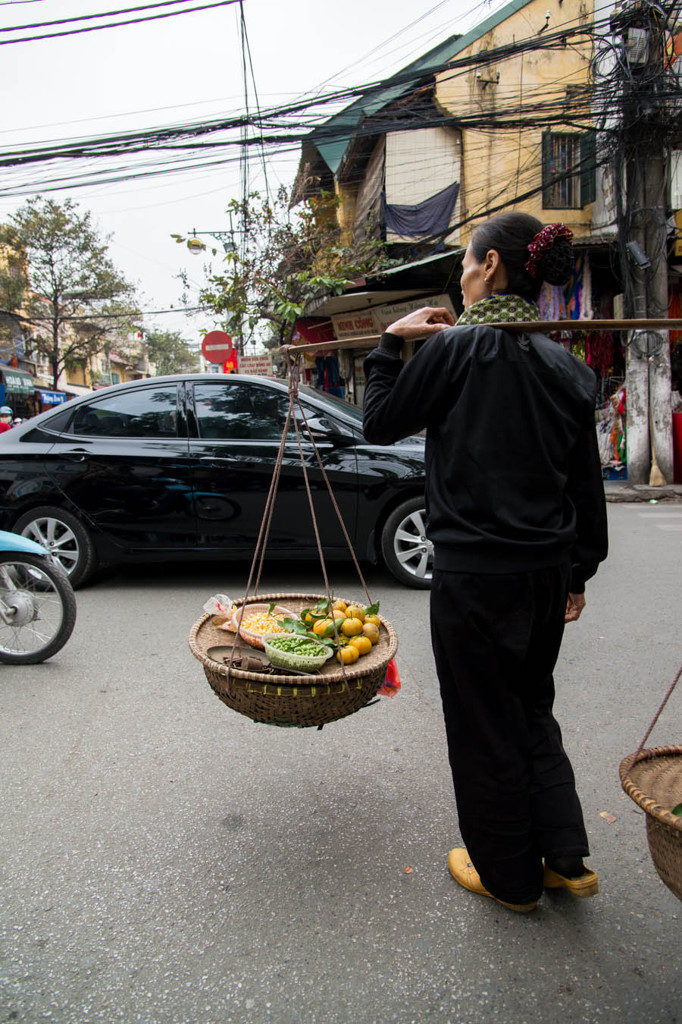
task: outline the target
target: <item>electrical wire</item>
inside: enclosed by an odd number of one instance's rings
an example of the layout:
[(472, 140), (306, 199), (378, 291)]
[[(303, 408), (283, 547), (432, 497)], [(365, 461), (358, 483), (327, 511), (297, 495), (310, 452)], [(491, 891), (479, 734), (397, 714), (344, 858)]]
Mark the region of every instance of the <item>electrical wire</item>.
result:
[(12, 45), (22, 43), (52, 39), (92, 32), (105, 29), (125, 26), (183, 15), (230, 5), (241, 2), (238, 0), (212, 0), (212, 2), (183, 10), (178, 10), (151, 15), (142, 18), (130, 19), (99, 25), (94, 25), (76, 29), (71, 29), (58, 32), (24, 37), (20, 39), (10, 39), (0, 40), (0, 46)]
[(0, 27), (0, 32), (6, 32), (21, 31), (39, 28), (45, 28), (106, 17), (110, 17), (174, 5), (185, 2), (187, 0), (160, 0), (158, 2), (142, 6), (79, 16), (73, 16), (68, 18), (50, 21), (31, 23), (23, 25), (7, 27)]
[[(305, 110), (312, 105), (306, 100), (246, 115), (203, 122), (190, 122), (180, 125), (102, 137), (97, 139), (67, 141), (53, 145), (39, 144), (17, 150), (0, 151), (0, 168), (55, 159), (118, 155), (128, 152), (164, 148), (197, 148), (192, 139), (218, 134), (236, 128), (255, 127), (259, 134), (256, 143), (283, 144), (302, 139), (311, 126), (310, 118), (319, 119), (320, 112)], [(333, 117), (331, 122), (319, 124), (314, 130), (312, 139), (315, 143), (360, 137), (368, 133), (369, 127), (356, 128), (335, 124)], [(448, 71), (441, 81), (446, 82), (450, 76), (494, 60), (500, 60), (509, 55), (509, 46), (462, 60), (444, 63), (441, 68)], [(370, 96), (384, 84), (380, 83), (339, 92), (314, 101), (314, 106), (353, 95)], [(370, 130), (399, 130), (405, 126), (398, 114), (391, 123), (377, 124), (373, 119)], [(415, 81), (414, 71), (411, 76), (399, 75), (389, 81), (400, 85)], [(547, 35), (542, 42), (542, 49), (562, 44), (564, 34), (553, 42)], [(525, 105), (521, 126), (530, 122), (532, 109)], [(464, 126), (474, 124), (477, 119), (471, 117), (455, 119)], [(234, 144), (232, 140), (218, 139), (211, 145), (219, 147)], [(288, 120), (289, 116), (301, 112), (307, 116), (305, 121)], [(513, 111), (509, 111), (503, 123), (511, 124)], [(482, 123), (493, 123), (489, 115), (478, 119)], [(240, 144), (251, 145), (255, 140), (246, 138)], [(275, 128), (274, 134), (264, 134), (267, 127)], [(429, 77), (441, 70), (440, 66), (429, 72)], [(533, 48), (538, 49), (537, 40), (533, 40)]]

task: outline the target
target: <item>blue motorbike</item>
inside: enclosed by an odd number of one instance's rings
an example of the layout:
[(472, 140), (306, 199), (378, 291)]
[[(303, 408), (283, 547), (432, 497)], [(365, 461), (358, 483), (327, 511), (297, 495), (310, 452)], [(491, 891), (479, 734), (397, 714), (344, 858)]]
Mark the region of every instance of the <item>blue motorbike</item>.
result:
[(0, 663), (17, 664), (35, 664), (44, 661), (60, 650), (71, 636), (76, 620), (76, 599), (66, 572), (41, 545), (25, 537), (0, 530)]

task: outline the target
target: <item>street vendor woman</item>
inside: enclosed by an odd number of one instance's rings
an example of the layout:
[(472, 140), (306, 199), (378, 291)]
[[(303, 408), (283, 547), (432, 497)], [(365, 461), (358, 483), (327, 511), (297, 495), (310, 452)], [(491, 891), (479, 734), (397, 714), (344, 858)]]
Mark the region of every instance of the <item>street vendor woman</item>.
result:
[[(466, 847), (450, 851), (449, 872), (465, 888), (521, 912), (533, 910), (545, 887), (564, 887), (577, 896), (592, 896), (598, 889), (597, 874), (583, 864), (589, 848), (573, 772), (553, 712), (554, 674), (565, 622), (577, 620), (585, 605), (585, 585), (607, 553), (606, 511), (595, 425), (596, 380), (593, 371), (553, 340), (534, 332), (512, 333), (496, 323), (540, 320), (537, 300), (542, 283), (563, 284), (573, 268), (571, 232), (564, 224), (546, 225), (526, 213), (509, 212), (483, 223), (474, 233), (464, 256), (461, 282), (464, 310), (456, 325), (448, 309), (425, 307), (393, 322), (365, 362), (364, 434), (370, 443), (389, 444), (425, 428), (428, 534), (435, 548), (431, 600), (431, 636), (440, 687), (461, 835)], [(400, 353), (404, 342), (427, 338), (404, 366)]]

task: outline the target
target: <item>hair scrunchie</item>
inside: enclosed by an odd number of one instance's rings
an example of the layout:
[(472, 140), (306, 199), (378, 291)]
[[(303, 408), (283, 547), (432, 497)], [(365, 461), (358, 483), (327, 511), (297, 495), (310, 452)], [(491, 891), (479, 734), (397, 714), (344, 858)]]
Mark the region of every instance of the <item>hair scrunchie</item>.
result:
[(572, 230), (562, 223), (548, 224), (539, 232), (535, 236), (527, 248), (530, 254), (525, 264), (525, 269), (532, 278), (537, 277), (539, 262), (543, 255), (552, 248), (557, 238), (565, 238), (570, 242), (574, 236)]

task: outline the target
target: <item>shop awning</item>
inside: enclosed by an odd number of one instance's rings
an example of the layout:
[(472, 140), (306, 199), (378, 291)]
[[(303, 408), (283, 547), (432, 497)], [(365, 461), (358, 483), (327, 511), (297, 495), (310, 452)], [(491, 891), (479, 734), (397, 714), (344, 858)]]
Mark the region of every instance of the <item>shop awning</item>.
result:
[(420, 288), (416, 289), (404, 288), (398, 290), (386, 291), (369, 291), (349, 292), (338, 295), (326, 295), (309, 301), (306, 305), (306, 315), (313, 315), (317, 316), (344, 313), (348, 311), (360, 311), (424, 294), (424, 290)]
[(7, 396), (14, 395), (33, 395), (35, 391), (35, 380), (33, 376), (22, 371), (12, 368), (2, 368), (2, 375), (5, 391)]
[(93, 389), (88, 387), (68, 383), (63, 386), (63, 389), (67, 395), (79, 397), (85, 395), (93, 394)]

